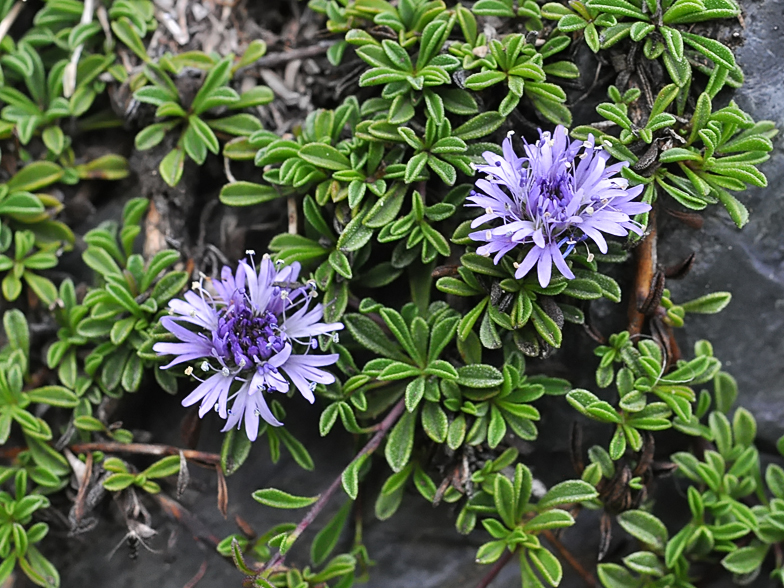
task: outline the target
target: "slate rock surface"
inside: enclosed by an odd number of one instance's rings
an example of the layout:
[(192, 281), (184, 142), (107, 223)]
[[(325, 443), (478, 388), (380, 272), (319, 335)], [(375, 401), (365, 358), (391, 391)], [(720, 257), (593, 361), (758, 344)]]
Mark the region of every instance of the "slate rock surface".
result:
[[(771, 158), (762, 168), (770, 183), (767, 189), (752, 189), (739, 196), (749, 209), (751, 220), (742, 232), (736, 229), (724, 211), (714, 207), (707, 212), (704, 227), (698, 231), (673, 222), (664, 223), (660, 237), (660, 259), (664, 264), (676, 262), (693, 251), (698, 255), (692, 271), (683, 282), (669, 282), (675, 301), (684, 301), (718, 289), (732, 291), (734, 300), (720, 316), (688, 316), (682, 342), (687, 355), (697, 339), (711, 339), (716, 354), (739, 382), (739, 404), (748, 407), (757, 418), (762, 451), (772, 451), (784, 428), (784, 141), (778, 137)], [(83, 538), (63, 538), (59, 549), (50, 556), (61, 571), (63, 587), (108, 586), (115, 588), (183, 588), (206, 561), (206, 572), (197, 587), (240, 587), (243, 575), (203, 543), (193, 542), (190, 532), (156, 513), (153, 523), (160, 533), (149, 544), (164, 553), (154, 554), (141, 549), (137, 560), (129, 561), (124, 545), (107, 561), (108, 553), (123, 537), (121, 522), (105, 516), (98, 528)], [(367, 588), (462, 588), (475, 586), (490, 567), (473, 564), (476, 548), (484, 540), (479, 532), (466, 539), (454, 529), (454, 515), (447, 504), (435, 509), (414, 495), (389, 521), (379, 522), (372, 516), (373, 494), (364, 499), (365, 541), (375, 562)], [(250, 461), (229, 480), (229, 518), (225, 521), (215, 506), (216, 485), (214, 473), (192, 467), (193, 489), (186, 491), (181, 502), (219, 538), (237, 531), (232, 518), (239, 512), (261, 533), (278, 522), (299, 520), (302, 511), (278, 511), (258, 505), (250, 496), (254, 489), (272, 486), (303, 494), (315, 494), (326, 488), (351, 457), (351, 439), (334, 431), (325, 441), (309, 445), (319, 469), (312, 473), (303, 471), (285, 457), (278, 466), (270, 463), (265, 442), (256, 444)], [(756, 119), (771, 119), (784, 129), (784, 54), (781, 43), (784, 32), (784, 1), (778, 0), (744, 2), (745, 42), (736, 55), (746, 75), (746, 82), (733, 98)], [(544, 421), (541, 438), (531, 458), (534, 474), (547, 483), (572, 472), (563, 428), (550, 433)], [(582, 512), (576, 526), (565, 532), (562, 541), (585, 566), (592, 570), (598, 548), (598, 513)], [(157, 407), (149, 421), (134, 424), (154, 432), (157, 440), (178, 444), (178, 433), (170, 429), (180, 409), (176, 398), (156, 399)], [(307, 407), (302, 414), (288, 416), (293, 432), (303, 439), (316, 431), (317, 412)], [(517, 564), (510, 564), (493, 581), (490, 588), (519, 588), (520, 580)], [(207, 417), (200, 449), (215, 450), (220, 444), (218, 420)], [(306, 565), (311, 532), (290, 552), (290, 561)], [(565, 566), (564, 588), (584, 585), (569, 567)], [(660, 484), (663, 495), (682, 492), (672, 480)], [(335, 512), (345, 497), (336, 498), (324, 516)], [(711, 587), (728, 586), (728, 576), (712, 581)], [(626, 546), (622, 531), (616, 530), (618, 546)], [(763, 576), (754, 585), (769, 585)], [(113, 504), (105, 505), (108, 512), (117, 511)]]

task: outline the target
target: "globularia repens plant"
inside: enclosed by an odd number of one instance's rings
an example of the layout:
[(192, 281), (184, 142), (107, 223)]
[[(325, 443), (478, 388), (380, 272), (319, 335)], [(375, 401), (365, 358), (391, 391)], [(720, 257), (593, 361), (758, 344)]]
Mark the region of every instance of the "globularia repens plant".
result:
[[(255, 64), (267, 51), (263, 41), (246, 39), (239, 57), (213, 50), (161, 51), (160, 36), (186, 34), (164, 9), (146, 0), (49, 0), (26, 20), (29, 29), (9, 35), (25, 4), (0, 1), (0, 150), (0, 266), (4, 333), (0, 355), (0, 584), (21, 573), (37, 586), (59, 587), (59, 572), (46, 556), (65, 533), (90, 535), (103, 500), (115, 498), (133, 550), (155, 536), (150, 508), (185, 509), (166, 495), (187, 487), (189, 461), (217, 471), (220, 509), (227, 514), (226, 476), (266, 456), (250, 449), (264, 437), (274, 463), (281, 459), (281, 443), (300, 467), (313, 471), (310, 443), (342, 443), (337, 427), (353, 434), (358, 449), (335, 480), (312, 479), (315, 495), (270, 478), (252, 497), (266, 508), (309, 509), (305, 516), (255, 534), (234, 534), (212, 545), (244, 574), (246, 587), (349, 588), (373, 574), (358, 497), (371, 495), (377, 519), (389, 519), (407, 499), (447, 504), (458, 533), (476, 535), (479, 586), (487, 586), (509, 561), (517, 562), (523, 588), (561, 585), (566, 563), (590, 586), (610, 588), (692, 588), (723, 572), (742, 585), (762, 574), (784, 584), (784, 472), (781, 456), (760, 460), (753, 414), (734, 404), (739, 391), (706, 340), (684, 354), (673, 335), (691, 313), (716, 314), (730, 302), (730, 292), (714, 292), (690, 301), (673, 300), (666, 280), (685, 276), (692, 260), (664, 271), (656, 263), (658, 226), (665, 211), (694, 224), (697, 212), (719, 202), (739, 228), (749, 220), (742, 191), (767, 184), (759, 166), (768, 159), (777, 130), (771, 121), (755, 121), (727, 95), (743, 83), (743, 72), (710, 23), (732, 26), (741, 11), (735, 0), (575, 0), (569, 1), (311, 0), (307, 8), (331, 36), (321, 66), (350, 68), (335, 96), (290, 113), (294, 124), (264, 128), (281, 117), (273, 92), (252, 78), (278, 79)], [(120, 217), (77, 236), (62, 219), (65, 188), (94, 179), (119, 179), (128, 175), (127, 160), (114, 153), (91, 159), (81, 152), (81, 136), (110, 127), (138, 151), (164, 146), (154, 167), (168, 185), (188, 184), (186, 158), (205, 170), (222, 155), (220, 201), (229, 207), (288, 206), (289, 225), (269, 234), (268, 251), (249, 250), (215, 269), (187, 248), (187, 235), (166, 235), (173, 249), (138, 247), (143, 223), (162, 214), (144, 198), (129, 199)], [(127, 393), (157, 394), (182, 394), (183, 412), (169, 415), (172, 423), (197, 416), (226, 434), (219, 454), (150, 443), (121, 425)], [(572, 433), (574, 474), (557, 480), (536, 468), (541, 413), (573, 416), (552, 426)], [(595, 77), (573, 62), (585, 50), (616, 68), (592, 117), (575, 122), (569, 107)], [(560, 542), (583, 510), (600, 510), (598, 566), (587, 570)], [(681, 491), (681, 520), (657, 500), (658, 478), (673, 475)], [(550, 371), (565, 344), (593, 352), (596, 362)], [(288, 428), (311, 403), (320, 414), (318, 430), (295, 437)], [(84, 265), (73, 277), (58, 265), (62, 254), (78, 245)], [(308, 560), (288, 552), (310, 526), (318, 526)], [(624, 552), (609, 551), (613, 532), (630, 535)], [(591, 301), (601, 299), (606, 320), (591, 319)], [(328, 521), (320, 514), (332, 499), (343, 504)], [(581, 430), (589, 427), (598, 443), (583, 449)], [(288, 60), (284, 51), (263, 63), (271, 68)], [(60, 517), (46, 512), (73, 503)]]

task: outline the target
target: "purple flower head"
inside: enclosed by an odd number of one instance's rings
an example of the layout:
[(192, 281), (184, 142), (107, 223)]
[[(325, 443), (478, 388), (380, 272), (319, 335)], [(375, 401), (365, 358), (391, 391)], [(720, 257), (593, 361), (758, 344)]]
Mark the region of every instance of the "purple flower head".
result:
[(495, 227), (470, 233), (472, 240), (486, 242), (477, 249), (477, 253), (488, 256), (493, 255), (496, 265), (507, 252), (520, 245), (529, 248), (521, 263), (515, 263), (517, 279), (523, 278), (536, 264), (539, 282), (543, 288), (550, 283), (553, 263), (563, 276), (571, 280), (575, 277), (565, 260), (577, 244), (588, 239), (593, 240), (603, 254), (608, 250), (603, 233), (625, 237), (629, 231), (642, 235), (643, 227), (631, 218), (635, 215), (650, 210), (649, 204), (633, 201), (642, 191), (645, 186), (628, 187), (628, 181), (618, 175), (627, 162), (606, 166), (610, 155), (596, 144), (592, 134), (587, 141), (570, 141), (565, 128), (559, 124), (553, 133), (540, 131), (540, 140), (533, 144), (524, 144), (525, 157), (518, 157), (512, 146), (511, 135), (503, 141), (503, 158), (489, 151), (482, 155), (488, 164), (475, 167), (487, 177), (479, 180), (467, 200), (485, 212), (472, 222), (472, 228), (491, 222)]
[[(316, 354), (318, 335), (330, 334), (343, 328), (342, 323), (322, 323), (323, 309), (321, 304), (310, 305), (315, 284), (298, 284), (300, 263), (278, 268), (266, 254), (257, 268), (242, 260), (234, 274), (229, 267), (223, 267), (220, 279), (211, 280), (215, 295), (210, 294), (200, 283), (194, 284), (193, 290), (185, 293), (184, 300), (174, 299), (168, 304), (172, 315), (161, 319), (162, 325), (178, 338), (179, 342), (159, 342), (152, 347), (158, 354), (176, 356), (163, 369), (187, 362), (198, 361), (198, 369), (208, 375), (181, 403), (186, 407), (200, 402), (200, 418), (214, 408), (226, 422), (223, 432), (244, 422), (247, 437), (253, 441), (257, 437), (260, 417), (272, 426), (281, 425), (268, 406), (265, 395), (274, 392), (288, 393), (291, 384), (312, 404), (315, 399), (313, 392), (318, 383), (328, 384), (335, 381), (334, 376), (321, 368), (336, 363), (338, 354)], [(186, 373), (193, 375), (193, 367), (188, 367)]]

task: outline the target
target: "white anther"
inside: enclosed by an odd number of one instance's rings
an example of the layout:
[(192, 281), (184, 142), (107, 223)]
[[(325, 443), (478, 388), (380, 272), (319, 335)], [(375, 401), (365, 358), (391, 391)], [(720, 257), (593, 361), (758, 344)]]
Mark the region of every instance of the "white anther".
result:
[(189, 366), (184, 370), (185, 375), (189, 376), (192, 375), (193, 371), (193, 367)]

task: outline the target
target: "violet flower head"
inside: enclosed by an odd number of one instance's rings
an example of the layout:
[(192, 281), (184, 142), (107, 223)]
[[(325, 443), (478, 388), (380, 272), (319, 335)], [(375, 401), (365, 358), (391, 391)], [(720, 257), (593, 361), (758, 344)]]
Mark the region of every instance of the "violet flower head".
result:
[(543, 288), (550, 284), (553, 263), (562, 275), (569, 279), (575, 278), (565, 259), (579, 243), (591, 238), (602, 253), (608, 252), (604, 233), (623, 237), (631, 231), (641, 236), (644, 228), (631, 217), (651, 210), (648, 204), (633, 200), (642, 192), (644, 185), (629, 187), (627, 180), (618, 175), (627, 162), (606, 166), (610, 155), (595, 143), (593, 134), (585, 141), (570, 141), (565, 128), (559, 125), (553, 133), (540, 131), (540, 140), (533, 144), (524, 144), (525, 157), (518, 157), (512, 146), (511, 136), (503, 141), (503, 157), (491, 152), (482, 154), (488, 164), (475, 167), (487, 177), (476, 181), (476, 188), (466, 200), (485, 211), (470, 225), (475, 228), (485, 223), (496, 225), (491, 228), (474, 232), (469, 235), (473, 240), (486, 242), (477, 249), (477, 253), (487, 256), (493, 255), (496, 265), (506, 253), (518, 246), (527, 247), (526, 253), (521, 262), (515, 264), (515, 277), (520, 280), (536, 265), (539, 282)]
[[(267, 396), (273, 392), (288, 393), (291, 383), (310, 404), (315, 401), (314, 390), (318, 383), (330, 384), (336, 377), (320, 368), (335, 364), (338, 354), (319, 354), (316, 336), (333, 334), (344, 327), (342, 323), (322, 323), (323, 309), (321, 304), (309, 305), (315, 293), (315, 284), (298, 284), (300, 264), (296, 263), (284, 267), (276, 266), (266, 254), (257, 267), (242, 260), (234, 274), (228, 266), (222, 269), (221, 278), (212, 280), (214, 296), (198, 283), (180, 299), (169, 301), (171, 315), (161, 319), (162, 325), (177, 337), (179, 342), (159, 342), (152, 347), (158, 354), (176, 356), (164, 369), (186, 362), (198, 361), (198, 369), (206, 374), (199, 385), (181, 402), (185, 407), (200, 402), (200, 418), (214, 408), (226, 422), (223, 432), (243, 423), (248, 438), (253, 441), (258, 435), (260, 417), (272, 426), (281, 426), (267, 404)], [(192, 367), (187, 367), (186, 374), (195, 375)]]

